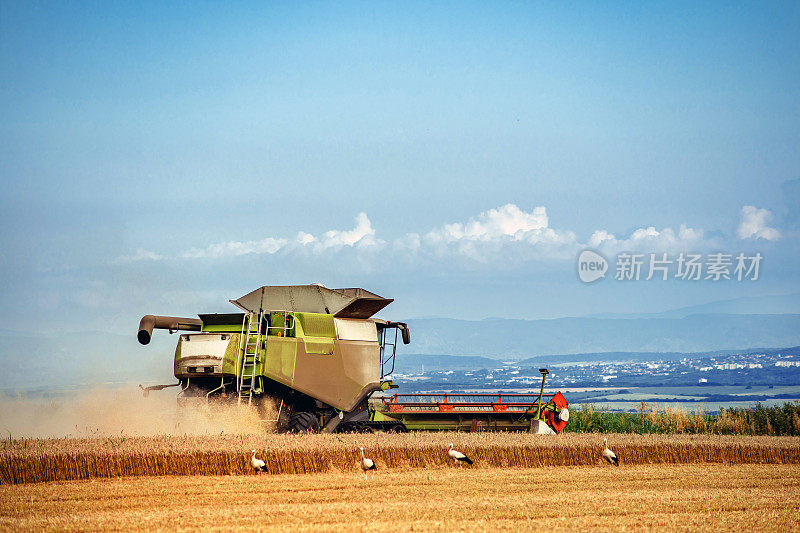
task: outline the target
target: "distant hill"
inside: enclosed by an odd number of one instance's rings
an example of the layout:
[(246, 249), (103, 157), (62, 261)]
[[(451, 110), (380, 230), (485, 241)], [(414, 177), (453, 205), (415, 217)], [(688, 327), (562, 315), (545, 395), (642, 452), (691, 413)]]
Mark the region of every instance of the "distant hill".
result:
[(686, 355), (678, 352), (597, 352), (593, 353), (565, 354), (536, 356), (517, 361), (520, 366), (532, 366), (565, 363), (590, 362), (612, 361), (616, 362), (629, 361), (672, 361), (682, 359)]
[(615, 352), (695, 352), (721, 350), (733, 350), (757, 346), (792, 346), (800, 344), (800, 314), (767, 315), (717, 314), (696, 314), (680, 318), (594, 318), (586, 317), (539, 320), (490, 319), (475, 321), (436, 318), (408, 320), (412, 333), (412, 346), (415, 353), (425, 354), (475, 355), (499, 359), (521, 359), (538, 355), (557, 354)]
[(771, 355), (777, 353), (785, 355), (800, 355), (800, 346), (783, 348), (753, 348), (730, 350), (702, 351), (693, 353), (681, 352), (607, 352), (568, 354), (543, 355), (520, 360), (516, 363), (521, 366), (535, 366), (541, 364), (549, 364), (608, 361), (620, 362), (625, 361), (674, 361), (684, 358), (697, 359), (705, 357), (721, 356), (739, 353), (744, 354), (754, 354)]
[(589, 315), (590, 318), (682, 318), (697, 314), (800, 314), (800, 293), (793, 294), (750, 297), (743, 297), (734, 299), (714, 301), (699, 305), (684, 307), (656, 313), (636, 314), (605, 314)]
[(438, 355), (430, 354), (411, 354), (403, 353), (401, 348), (396, 356), (395, 371), (402, 373), (420, 373), (423, 369), (426, 371), (466, 370), (494, 368), (501, 364), (498, 360), (490, 358), (477, 356)]

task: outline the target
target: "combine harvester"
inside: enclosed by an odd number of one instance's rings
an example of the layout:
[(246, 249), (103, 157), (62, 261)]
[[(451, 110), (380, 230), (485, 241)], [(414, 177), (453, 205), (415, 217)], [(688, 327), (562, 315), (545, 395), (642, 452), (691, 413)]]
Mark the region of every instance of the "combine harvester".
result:
[[(264, 286), (230, 302), (243, 311), (238, 313), (198, 315), (200, 319), (147, 315), (141, 319), (137, 336), (141, 344), (149, 344), (154, 329), (198, 332), (180, 334), (174, 357), (174, 373), (180, 387), (179, 399), (227, 399), (265, 408), (273, 404), (278, 406), (277, 431), (306, 432), (369, 432), (377, 430), (403, 432), (413, 429), (460, 430), (528, 430), (538, 433), (560, 432), (568, 422), (568, 401), (560, 394), (543, 395), (546, 369), (542, 369), (542, 388), (539, 395), (480, 394), (397, 395), (372, 399), (374, 393), (398, 388), (388, 377), (392, 374), (399, 339), (410, 344), (410, 331), (405, 323), (371, 318), (393, 301), (360, 288), (332, 289), (313, 284), (293, 286)], [(145, 394), (168, 386), (143, 387)]]

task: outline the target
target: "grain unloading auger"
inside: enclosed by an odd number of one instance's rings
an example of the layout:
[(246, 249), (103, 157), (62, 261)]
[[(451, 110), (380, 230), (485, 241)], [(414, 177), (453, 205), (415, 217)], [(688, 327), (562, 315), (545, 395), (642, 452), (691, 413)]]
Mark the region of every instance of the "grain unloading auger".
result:
[[(153, 329), (197, 332), (180, 334), (174, 357), (174, 372), (183, 398), (230, 399), (256, 406), (278, 405), (277, 427), (279, 431), (372, 431), (376, 429), (401, 432), (416, 426), (369, 401), (373, 393), (397, 388), (389, 378), (394, 369), (394, 359), (400, 338), (404, 344), (410, 344), (410, 331), (405, 323), (371, 318), (393, 301), (360, 288), (332, 289), (313, 284), (292, 286), (264, 286), (230, 302), (240, 309), (240, 313), (200, 314), (198, 319), (148, 315), (142, 318), (137, 335), (140, 344), (149, 344)], [(543, 418), (549, 409), (536, 409), (536, 419)], [(531, 404), (523, 416), (526, 421), (533, 417)], [(148, 387), (145, 392), (165, 387)]]

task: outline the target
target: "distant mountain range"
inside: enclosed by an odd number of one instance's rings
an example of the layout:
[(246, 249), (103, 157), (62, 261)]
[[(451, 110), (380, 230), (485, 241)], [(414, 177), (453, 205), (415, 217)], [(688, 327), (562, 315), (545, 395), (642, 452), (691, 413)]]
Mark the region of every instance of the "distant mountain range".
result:
[(419, 373), (423, 371), (462, 370), (471, 370), (493, 368), (497, 367), (503, 363), (499, 360), (486, 357), (476, 356), (443, 355), (425, 354), (408, 354), (399, 349), (395, 361), (395, 371), (401, 373)]
[(676, 361), (684, 358), (691, 359), (698, 359), (706, 357), (723, 356), (734, 354), (759, 354), (763, 355), (779, 353), (785, 355), (795, 355), (800, 354), (800, 346), (781, 348), (753, 348), (733, 350), (704, 351), (695, 353), (679, 352), (609, 352), (549, 355), (537, 356), (517, 361), (517, 365), (522, 366), (550, 365), (557, 364), (583, 362), (604, 362), (611, 361), (615, 362), (636, 361)]
[(586, 315), (591, 318), (682, 318), (697, 314), (800, 314), (800, 292), (786, 295), (776, 295), (752, 297), (743, 297), (734, 299), (714, 301), (703, 304), (679, 308), (662, 312), (641, 314), (602, 314)]
[(498, 359), (522, 359), (539, 355), (602, 352), (693, 352), (743, 349), (753, 347), (793, 346), (800, 344), (800, 314), (696, 314), (678, 318), (659, 317), (653, 318), (598, 318), (586, 317), (539, 320), (490, 319), (475, 321), (437, 318), (408, 320), (412, 333), (413, 352), (420, 354), (474, 355)]

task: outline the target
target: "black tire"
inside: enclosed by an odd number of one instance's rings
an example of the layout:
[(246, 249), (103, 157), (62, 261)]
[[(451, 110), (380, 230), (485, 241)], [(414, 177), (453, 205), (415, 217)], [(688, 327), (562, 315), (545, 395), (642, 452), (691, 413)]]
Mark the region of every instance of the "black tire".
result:
[(359, 433), (359, 428), (356, 424), (349, 422), (341, 424), (337, 427), (336, 432), (339, 433)]
[(362, 424), (357, 424), (357, 432), (360, 433), (373, 433), (375, 432), (373, 428), (367, 424), (360, 423)]
[(311, 432), (316, 434), (319, 430), (319, 424), (316, 415), (310, 412), (301, 411), (292, 413), (289, 419), (289, 432), (294, 433), (306, 433)]
[(400, 423), (393, 425), (389, 427), (388, 432), (391, 433), (408, 433), (408, 429), (404, 424)]

